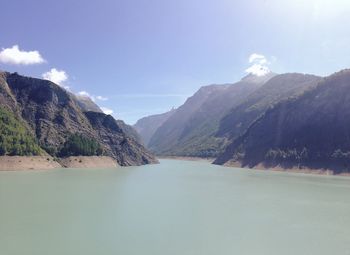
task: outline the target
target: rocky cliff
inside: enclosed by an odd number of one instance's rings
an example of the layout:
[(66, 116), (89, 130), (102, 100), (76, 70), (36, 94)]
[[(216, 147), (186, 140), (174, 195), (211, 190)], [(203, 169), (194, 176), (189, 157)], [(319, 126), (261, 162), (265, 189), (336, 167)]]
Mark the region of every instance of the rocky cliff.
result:
[[(137, 141), (125, 133), (116, 120), (111, 117), (99, 112), (97, 116), (85, 112), (74, 97), (68, 92), (59, 86), (49, 81), (21, 76), (16, 73), (12, 73), (0, 72), (0, 104), (13, 112), (19, 118), (24, 121), (42, 149), (55, 156), (63, 146), (69, 137), (73, 134), (80, 134), (99, 143), (104, 149), (104, 154), (112, 156), (117, 160), (119, 165), (137, 165), (157, 162), (156, 159)], [(107, 130), (111, 133), (105, 134)]]

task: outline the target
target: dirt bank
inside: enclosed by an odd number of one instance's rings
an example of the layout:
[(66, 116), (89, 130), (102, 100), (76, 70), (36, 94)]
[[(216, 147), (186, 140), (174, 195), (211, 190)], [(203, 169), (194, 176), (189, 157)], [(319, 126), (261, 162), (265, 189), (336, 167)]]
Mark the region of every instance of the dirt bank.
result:
[(0, 156), (0, 171), (11, 171), (34, 170), (47, 170), (59, 168), (115, 168), (119, 166), (117, 162), (113, 158), (104, 156), (81, 156), (55, 159), (49, 156)]
[(255, 170), (279, 171), (284, 172), (300, 173), (311, 174), (328, 175), (349, 176), (350, 176), (350, 173), (345, 172), (341, 173), (335, 173), (333, 170), (329, 169), (322, 169), (314, 168), (302, 167), (284, 168), (280, 166), (271, 167), (267, 167), (262, 164), (257, 165), (252, 168), (247, 167), (243, 167), (240, 162), (229, 161), (229, 162), (223, 165), (224, 166), (228, 167), (243, 168)]
[(27, 170), (46, 170), (58, 168), (61, 168), (62, 166), (50, 156), (1, 156), (0, 159), (0, 171), (6, 171)]

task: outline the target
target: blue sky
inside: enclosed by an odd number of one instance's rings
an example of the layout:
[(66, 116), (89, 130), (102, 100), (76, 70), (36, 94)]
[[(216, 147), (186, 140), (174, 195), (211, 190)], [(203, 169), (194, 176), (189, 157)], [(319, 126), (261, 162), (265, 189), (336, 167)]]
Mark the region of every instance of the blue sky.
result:
[[(93, 97), (100, 106), (113, 110), (113, 115), (132, 124), (139, 118), (148, 115), (163, 112), (181, 104), (201, 86), (214, 83), (232, 83), (246, 75), (245, 70), (257, 62), (249, 63), (249, 57), (254, 53), (265, 57), (256, 60), (276, 73), (299, 72), (327, 75), (344, 68), (350, 68), (350, 1), (342, 0), (249, 0), (242, 1), (228, 0), (173, 0), (110, 0), (88, 1), (62, 0), (58, 1), (42, 0), (23, 1), (13, 0), (1, 0), (2, 22), (0, 37), (0, 48), (15, 56), (16, 60), (0, 56), (0, 69), (36, 77), (41, 77), (54, 68), (58, 71), (55, 77), (62, 86), (69, 86), (70, 90), (76, 93), (84, 91)], [(16, 55), (13, 45), (17, 45), (21, 55)], [(30, 58), (32, 62), (25, 62), (26, 58)]]

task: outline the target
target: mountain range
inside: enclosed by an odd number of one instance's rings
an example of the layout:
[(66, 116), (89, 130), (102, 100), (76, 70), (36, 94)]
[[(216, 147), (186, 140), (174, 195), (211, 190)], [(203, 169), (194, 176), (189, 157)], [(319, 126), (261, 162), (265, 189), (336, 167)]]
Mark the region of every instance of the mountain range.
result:
[[(271, 73), (263, 76), (249, 75), (238, 82), (233, 84), (213, 85), (202, 87), (179, 108), (165, 115), (161, 122), (154, 126), (152, 122), (141, 121), (136, 124), (142, 138), (144, 134), (142, 130), (153, 129), (153, 135), (144, 140), (147, 147), (158, 155), (173, 156), (183, 156), (216, 157), (215, 164), (236, 165), (245, 167), (320, 168), (326, 168), (339, 172), (348, 171), (350, 155), (350, 131), (349, 127), (350, 101), (350, 70), (344, 70), (327, 77), (321, 77), (313, 75), (297, 73), (275, 74)], [(150, 116), (145, 118), (151, 120), (155, 116)]]

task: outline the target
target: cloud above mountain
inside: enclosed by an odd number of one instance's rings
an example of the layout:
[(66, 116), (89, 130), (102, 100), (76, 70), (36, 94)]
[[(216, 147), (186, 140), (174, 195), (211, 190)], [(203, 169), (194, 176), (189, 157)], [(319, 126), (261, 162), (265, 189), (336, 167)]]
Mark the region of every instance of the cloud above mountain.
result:
[(56, 68), (52, 68), (51, 70), (47, 72), (42, 74), (42, 78), (48, 80), (49, 80), (57, 84), (62, 86), (65, 81), (67, 81), (68, 77), (68, 76), (66, 72), (62, 70), (57, 70)]
[(18, 45), (15, 45), (10, 48), (3, 48), (0, 52), (0, 62), (5, 64), (18, 65), (25, 65), (40, 64), (45, 62), (45, 61), (39, 52), (35, 50), (33, 51), (26, 51), (20, 50)]
[(250, 55), (248, 60), (251, 65), (251, 66), (244, 71), (247, 73), (252, 74), (258, 76), (263, 76), (271, 72), (268, 66), (270, 63), (266, 57), (264, 55), (256, 53), (254, 53)]

